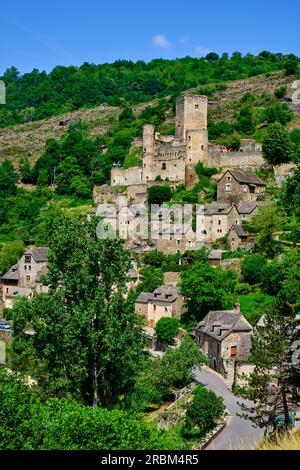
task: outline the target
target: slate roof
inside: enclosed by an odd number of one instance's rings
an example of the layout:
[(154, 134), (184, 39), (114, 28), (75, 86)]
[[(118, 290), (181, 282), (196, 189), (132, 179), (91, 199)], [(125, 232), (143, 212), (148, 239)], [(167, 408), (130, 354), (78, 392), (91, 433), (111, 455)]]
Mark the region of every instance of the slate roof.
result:
[(152, 293), (144, 292), (143, 292), (139, 295), (136, 301), (138, 303), (158, 302), (172, 303), (176, 300), (179, 294), (179, 290), (178, 287), (171, 285), (163, 285), (159, 287)]
[(220, 310), (218, 311), (210, 311), (198, 325), (196, 329), (218, 340), (219, 341), (223, 340), (226, 336), (232, 332), (252, 332), (252, 327), (240, 312), (233, 310)]
[(208, 255), (208, 259), (211, 260), (221, 260), (222, 258), (222, 256), (223, 250), (212, 249), (209, 253)]
[(127, 276), (131, 278), (136, 279), (140, 276), (139, 275), (137, 271), (134, 269), (132, 268), (127, 271)]
[(28, 288), (20, 287), (15, 286), (17, 287), (10, 287), (6, 295), (7, 298), (14, 298), (22, 296), (24, 296), (28, 298), (32, 293), (32, 289)]
[(38, 248), (33, 248), (25, 252), (25, 255), (32, 255), (36, 262), (45, 262), (47, 261), (48, 249), (47, 247), (42, 247)]
[(19, 265), (18, 263), (14, 265), (7, 273), (2, 276), (1, 280), (8, 280), (19, 281)]
[(204, 214), (205, 215), (220, 215), (225, 214), (225, 215), (229, 213), (233, 207), (233, 205), (229, 203), (225, 203), (215, 202), (208, 204), (204, 205), (203, 210), (201, 206), (199, 209), (199, 212)]
[(251, 214), (257, 207), (261, 205), (261, 203), (257, 201), (242, 201), (237, 205), (237, 209), (240, 215), (241, 214)]
[(240, 170), (228, 170), (233, 177), (240, 183), (245, 184), (250, 184), (262, 186), (266, 186), (266, 184), (254, 173), (250, 173), (244, 172)]

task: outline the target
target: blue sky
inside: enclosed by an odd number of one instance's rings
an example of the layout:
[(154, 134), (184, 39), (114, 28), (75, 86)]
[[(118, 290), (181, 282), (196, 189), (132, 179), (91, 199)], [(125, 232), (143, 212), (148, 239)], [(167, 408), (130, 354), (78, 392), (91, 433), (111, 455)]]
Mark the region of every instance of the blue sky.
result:
[(81, 2), (75, 0), (11, 1), (2, 2), (0, 9), (0, 75), (9, 66), (14, 65), (23, 73), (35, 68), (48, 71), (57, 65), (81, 65), (84, 61), (96, 63), (111, 62), (118, 59), (147, 60), (160, 57), (169, 58), (205, 55), (208, 51), (227, 52), (239, 51), (257, 53), (264, 49), (276, 52), (300, 54), (299, 26), (300, 12), (300, 0), (254, 0), (246, 2), (241, 0), (216, 1), (190, 0), (150, 0), (146, 2), (142, 0), (85, 0)]

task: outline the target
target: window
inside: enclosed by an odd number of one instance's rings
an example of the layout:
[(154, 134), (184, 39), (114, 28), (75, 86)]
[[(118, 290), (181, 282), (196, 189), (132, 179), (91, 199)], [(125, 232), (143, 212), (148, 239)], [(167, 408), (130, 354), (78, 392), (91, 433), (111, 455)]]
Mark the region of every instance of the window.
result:
[(199, 109), (199, 104), (195, 104), (195, 109)]
[(230, 357), (236, 357), (237, 353), (237, 346), (231, 346), (230, 351)]
[(231, 190), (231, 184), (229, 183), (230, 184), (226, 184), (225, 190), (226, 192), (230, 192)]
[(162, 164), (162, 170), (166, 170), (166, 164), (164, 161)]
[(188, 140), (190, 141), (191, 140), (191, 136), (189, 134)]
[(26, 282), (30, 282), (30, 275), (26, 275)]
[(24, 270), (27, 270), (27, 265), (24, 265)]
[(177, 246), (181, 245), (180, 244), (180, 240), (176, 240)]
[(231, 176), (227, 176), (227, 181), (231, 181)]
[(201, 145), (201, 150), (204, 150), (204, 145)]
[(221, 225), (221, 220), (218, 220), (218, 225)]
[(25, 255), (25, 263), (31, 263), (31, 255)]
[(248, 187), (246, 186), (248, 185), (244, 185), (243, 187), (243, 191), (246, 192), (247, 192)]
[(168, 307), (165, 307), (165, 312), (168, 312)]
[(156, 305), (153, 306), (154, 311), (156, 311)]

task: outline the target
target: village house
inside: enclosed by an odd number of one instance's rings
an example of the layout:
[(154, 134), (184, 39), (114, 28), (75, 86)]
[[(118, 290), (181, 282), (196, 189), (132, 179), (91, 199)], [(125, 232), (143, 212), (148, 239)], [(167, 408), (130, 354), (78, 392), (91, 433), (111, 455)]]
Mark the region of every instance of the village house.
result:
[(224, 377), (229, 385), (232, 385), (236, 373), (249, 372), (252, 366), (249, 362), (251, 342), (252, 327), (240, 311), (240, 305), (237, 301), (233, 310), (228, 310), (210, 311), (198, 325), (195, 331), (195, 339), (204, 353), (208, 356), (209, 366)]
[(158, 320), (163, 317), (180, 318), (183, 304), (183, 299), (179, 292), (179, 288), (177, 286), (169, 285), (162, 285), (156, 289), (153, 293), (146, 292), (142, 292), (138, 297), (135, 304), (135, 310), (136, 314), (144, 316), (146, 325), (151, 328), (154, 328)]
[(40, 248), (32, 248), (25, 251), (25, 252), (17, 264), (12, 267), (1, 279), (2, 289), (2, 299), (4, 304), (4, 308), (12, 308), (15, 299), (22, 296), (29, 298), (33, 296), (34, 292), (48, 292), (48, 287), (43, 284), (43, 277), (47, 272), (47, 258), (48, 248), (42, 247)]
[(243, 251), (248, 251), (252, 249), (253, 248), (253, 244), (249, 239), (249, 233), (244, 230), (241, 224), (234, 224), (231, 228), (228, 235), (228, 240), (229, 246), (231, 251), (235, 251), (238, 249), (245, 250)]
[(257, 201), (260, 196), (264, 194), (266, 185), (255, 173), (249, 173), (236, 169), (228, 169), (217, 182), (217, 200), (220, 202), (239, 203), (241, 201)]
[(240, 216), (241, 222), (245, 220), (245, 221), (249, 220), (258, 212), (260, 207), (261, 207), (262, 202), (256, 201), (241, 201), (241, 202), (237, 204), (237, 209)]
[(197, 212), (197, 231), (200, 235), (201, 241), (205, 243), (211, 243), (227, 235), (232, 225), (240, 223), (240, 217), (236, 207), (234, 204), (218, 202), (212, 202), (214, 203), (207, 204), (203, 206), (199, 206)]

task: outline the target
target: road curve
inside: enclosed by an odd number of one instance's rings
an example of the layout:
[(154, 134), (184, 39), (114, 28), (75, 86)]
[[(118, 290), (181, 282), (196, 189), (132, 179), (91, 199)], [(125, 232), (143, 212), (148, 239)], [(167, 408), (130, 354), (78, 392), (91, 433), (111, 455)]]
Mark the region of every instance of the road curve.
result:
[(237, 416), (236, 413), (241, 411), (238, 402), (242, 402), (246, 403), (246, 401), (237, 397), (228, 389), (223, 377), (205, 366), (196, 371), (196, 379), (218, 395), (223, 397), (225, 406), (231, 415), (225, 428), (209, 445), (206, 449), (209, 450), (240, 450), (253, 449), (253, 451), (263, 435), (263, 431), (261, 429), (253, 427), (250, 421), (244, 419)]

